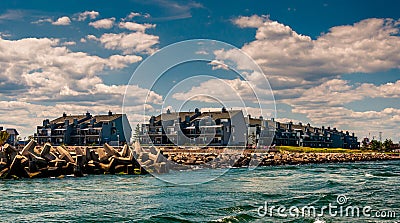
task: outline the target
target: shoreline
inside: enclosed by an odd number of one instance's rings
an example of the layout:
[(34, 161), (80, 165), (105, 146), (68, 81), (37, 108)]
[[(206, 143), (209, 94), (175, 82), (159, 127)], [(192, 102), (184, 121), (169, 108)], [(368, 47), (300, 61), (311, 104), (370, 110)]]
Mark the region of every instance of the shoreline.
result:
[(20, 151), (7, 144), (3, 147), (0, 153), (0, 179), (41, 178), (57, 177), (61, 178), (67, 175), (72, 175), (76, 177), (81, 177), (86, 175), (115, 174), (137, 175), (150, 173), (161, 174), (169, 173), (170, 170), (185, 170), (196, 169), (200, 167), (214, 169), (235, 167), (240, 168), (263, 166), (297, 165), (312, 164), (358, 162), (366, 161), (368, 162), (390, 160), (400, 160), (400, 154), (389, 154), (372, 152), (358, 153), (323, 153), (278, 151), (280, 150), (271, 151), (248, 149), (237, 150), (233, 149), (197, 148), (188, 149), (144, 147), (137, 143), (132, 146), (124, 145), (122, 149), (117, 149), (107, 144), (102, 147), (92, 147), (76, 146), (72, 147), (58, 146), (53, 146), (48, 143), (41, 147), (37, 146), (35, 142), (31, 141)]

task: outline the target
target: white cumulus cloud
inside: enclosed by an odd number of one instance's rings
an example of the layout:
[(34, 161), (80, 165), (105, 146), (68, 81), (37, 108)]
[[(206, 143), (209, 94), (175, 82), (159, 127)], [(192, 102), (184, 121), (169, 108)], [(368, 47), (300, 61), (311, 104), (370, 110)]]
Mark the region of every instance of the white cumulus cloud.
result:
[(156, 50), (154, 46), (159, 43), (159, 37), (154, 35), (147, 34), (142, 32), (135, 32), (133, 33), (117, 33), (119, 34), (111, 33), (106, 33), (97, 39), (106, 49), (121, 50), (125, 54), (138, 53), (138, 52), (151, 54)]
[(145, 32), (146, 29), (154, 28), (157, 26), (154, 24), (150, 24), (144, 23), (146, 24), (141, 24), (133, 22), (120, 22), (119, 24), (119, 28), (122, 28), (127, 29), (132, 31)]
[(108, 18), (99, 20), (92, 22), (89, 23), (89, 25), (97, 29), (109, 29), (113, 27), (116, 19), (113, 16), (112, 18)]
[[(355, 73), (359, 72), (366, 73), (380, 71), (395, 68), (400, 68), (400, 49), (399, 20), (389, 19), (366, 19), (351, 25), (339, 26), (333, 27), (327, 32), (314, 39), (309, 36), (300, 34), (287, 25), (271, 20), (266, 16), (260, 16), (254, 15), (250, 17), (240, 17), (232, 21), (241, 28), (250, 27), (257, 28), (255, 40), (244, 45), (241, 49), (252, 57), (261, 67), (271, 80), (275, 86), (281, 85), (285, 86), (285, 82), (278, 82), (274, 83), (274, 80), (284, 77), (290, 79), (293, 83), (297, 82), (300, 83), (304, 81), (311, 83), (320, 84), (327, 78), (334, 78), (338, 75), (346, 73)], [(230, 59), (235, 61), (233, 54), (229, 57), (228, 52), (219, 52), (217, 59)]]
[(71, 21), (69, 17), (65, 16), (58, 18), (56, 21), (52, 22), (53, 25), (62, 26), (70, 25)]
[(96, 19), (99, 15), (99, 12), (95, 11), (91, 10), (93, 11), (86, 11), (78, 14), (78, 16), (77, 20), (79, 21), (83, 21), (87, 19), (88, 18), (92, 19)]

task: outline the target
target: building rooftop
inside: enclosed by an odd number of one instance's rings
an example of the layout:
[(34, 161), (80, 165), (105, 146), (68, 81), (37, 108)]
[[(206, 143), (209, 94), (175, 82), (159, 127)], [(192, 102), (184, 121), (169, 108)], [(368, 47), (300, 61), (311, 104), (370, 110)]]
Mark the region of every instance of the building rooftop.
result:
[(8, 134), (13, 135), (19, 135), (19, 134), (16, 129), (12, 128), (7, 128), (6, 131)]
[(64, 115), (60, 117), (50, 121), (50, 124), (58, 124), (65, 123), (66, 119), (71, 125), (75, 119), (79, 121), (84, 119), (87, 118), (86, 120), (79, 122), (82, 123), (89, 123), (91, 119), (95, 119), (96, 124), (97, 123), (102, 122), (112, 121), (122, 116), (122, 114), (114, 114), (110, 113), (106, 115), (99, 115), (91, 116), (89, 113), (85, 115), (65, 115), (65, 112)]
[[(240, 112), (242, 111), (240, 110), (232, 110), (228, 111), (227, 110), (223, 111), (218, 111), (202, 112), (197, 116), (194, 118), (202, 118), (211, 116), (214, 120), (221, 119), (229, 119), (231, 118)], [(155, 117), (155, 122), (159, 122), (162, 118), (163, 121), (175, 120), (179, 118), (183, 121), (185, 120), (186, 116), (193, 117), (196, 115), (196, 112), (169, 112), (161, 114)]]

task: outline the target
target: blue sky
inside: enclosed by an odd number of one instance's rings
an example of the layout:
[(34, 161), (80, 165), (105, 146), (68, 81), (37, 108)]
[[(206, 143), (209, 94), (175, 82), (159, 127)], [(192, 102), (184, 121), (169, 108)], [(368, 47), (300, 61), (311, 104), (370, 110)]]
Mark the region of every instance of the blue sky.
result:
[[(71, 114), (87, 112), (104, 113), (110, 110), (120, 112), (126, 87), (134, 71), (146, 58), (168, 45), (181, 41), (193, 39), (213, 39), (231, 44), (252, 57), (258, 64), (271, 85), (276, 100), (277, 118), (283, 121), (293, 120), (316, 125), (333, 126), (356, 133), (360, 137), (377, 136), (379, 131), (383, 131), (383, 137), (399, 141), (400, 105), (400, 87), (399, 74), (400, 62), (399, 11), (400, 4), (397, 0), (377, 1), (344, 1), (340, 0), (302, 1), (185, 1), (159, 0), (141, 1), (137, 0), (113, 2), (107, 1), (0, 1), (0, 104), (0, 126), (19, 128), (23, 136), (31, 135), (44, 118), (54, 118), (65, 112)], [(175, 67), (167, 72), (151, 92), (150, 102), (146, 106), (147, 112), (157, 114), (169, 90), (180, 81), (192, 77), (205, 74), (224, 80), (244, 95), (246, 91), (242, 81), (232, 72), (209, 62), (197, 62)], [(142, 119), (143, 101), (149, 91), (145, 86), (150, 80), (144, 78), (137, 81), (128, 96), (132, 101), (127, 109), (132, 123)], [(187, 84), (172, 95), (172, 105), (178, 107), (184, 97), (189, 97), (201, 91), (218, 93), (218, 89), (210, 80), (200, 79)], [(213, 51), (209, 58), (221, 64), (240, 63), (226, 51), (219, 52)], [(206, 107), (214, 105), (200, 98), (195, 104)], [(270, 87), (256, 82), (255, 86), (260, 92)], [(257, 77), (250, 72), (245, 78), (257, 81)], [(224, 100), (232, 102), (232, 98), (227, 96)]]

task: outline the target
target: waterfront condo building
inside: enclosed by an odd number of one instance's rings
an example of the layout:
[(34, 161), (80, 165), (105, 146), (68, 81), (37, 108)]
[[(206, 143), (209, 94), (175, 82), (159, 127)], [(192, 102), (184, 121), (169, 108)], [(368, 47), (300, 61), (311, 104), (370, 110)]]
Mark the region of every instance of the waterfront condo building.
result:
[(88, 112), (82, 115), (68, 115), (65, 113), (60, 117), (53, 120), (45, 119), (42, 125), (38, 126), (34, 137), (39, 144), (43, 144), (49, 142), (53, 145), (101, 145), (105, 143), (116, 145), (122, 144), (130, 141), (131, 135), (131, 128), (128, 120), (126, 114), (114, 114), (110, 111), (105, 115), (92, 115)]
[[(284, 123), (278, 122), (273, 119), (269, 120), (264, 120), (262, 117), (258, 118), (253, 118), (249, 115), (246, 119), (249, 127), (250, 136), (254, 133), (255, 137), (249, 137), (248, 144), (253, 145), (265, 145), (288, 146), (296, 146), (320, 148), (339, 148), (356, 149), (360, 147), (360, 145), (354, 133), (350, 134), (349, 132), (338, 131), (336, 128), (314, 127), (309, 124), (305, 125), (301, 123), (294, 124), (293, 122)], [(259, 137), (266, 134), (269, 136), (273, 135), (272, 143), (259, 143)]]
[(243, 114), (241, 110), (231, 110), (229, 111), (223, 108), (219, 111), (202, 112), (197, 108), (192, 112), (172, 112), (168, 109), (167, 112), (160, 115), (151, 117), (148, 124), (142, 124), (140, 141), (145, 144), (151, 143), (157, 145), (178, 145), (183, 146), (198, 145), (221, 146), (231, 146), (246, 145), (246, 136), (247, 126), (245, 122)]
[(277, 146), (297, 146), (327, 148), (347, 148), (352, 149), (359, 148), (359, 143), (354, 133), (339, 131), (336, 128), (314, 127), (309, 124), (303, 125), (302, 123), (294, 124), (293, 122), (283, 123), (279, 122), (274, 119), (265, 119), (261, 117), (256, 118), (249, 115), (244, 117), (242, 110), (228, 110), (223, 107), (220, 111), (206, 112), (202, 112), (197, 108), (192, 112), (171, 112), (170, 110), (160, 115), (151, 117), (148, 124), (143, 124), (141, 128), (140, 141), (144, 144), (151, 144), (163, 146), (173, 145), (186, 146), (194, 145), (203, 146), (243, 146), (260, 147), (276, 145)]

